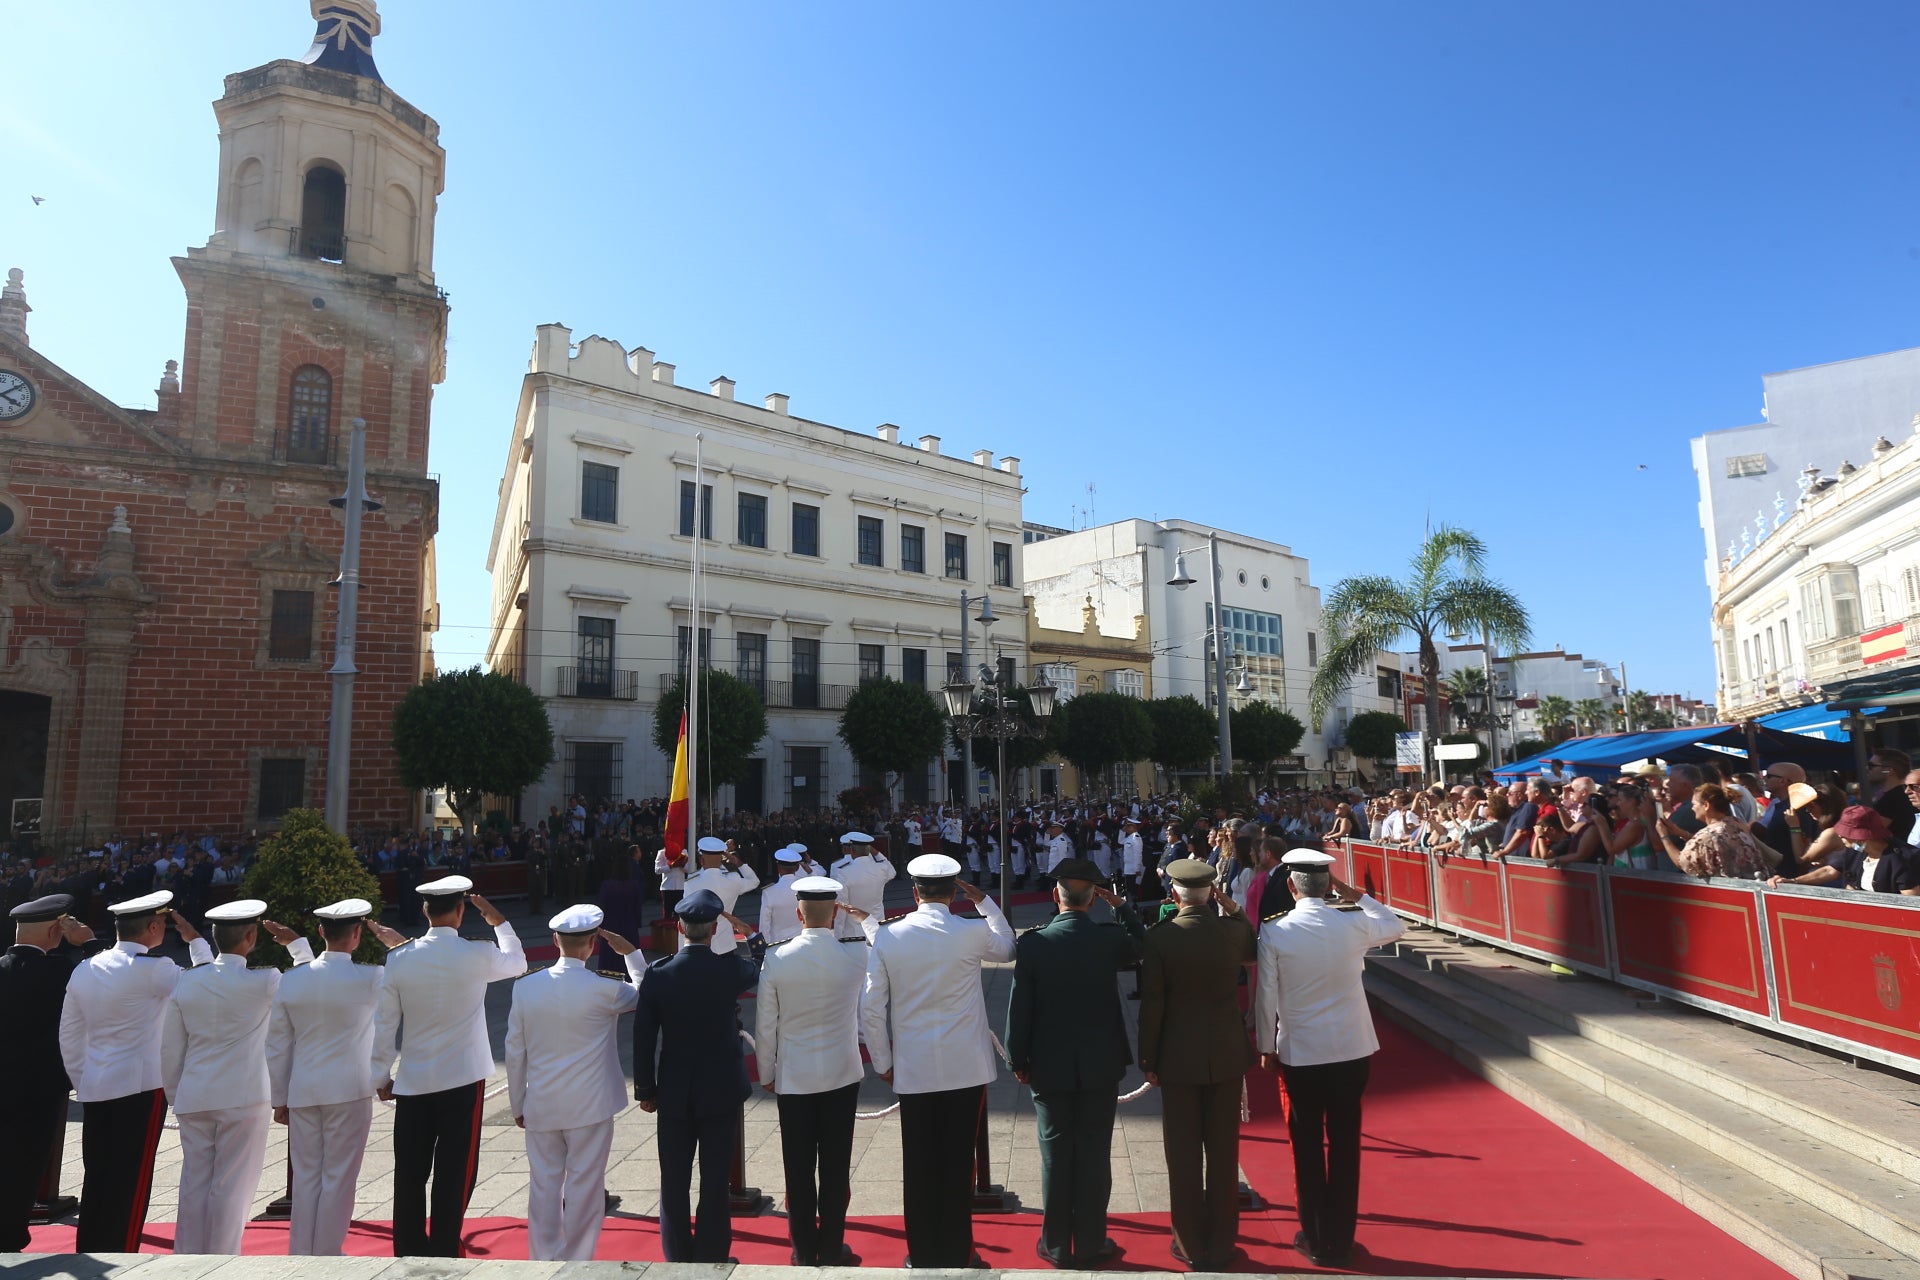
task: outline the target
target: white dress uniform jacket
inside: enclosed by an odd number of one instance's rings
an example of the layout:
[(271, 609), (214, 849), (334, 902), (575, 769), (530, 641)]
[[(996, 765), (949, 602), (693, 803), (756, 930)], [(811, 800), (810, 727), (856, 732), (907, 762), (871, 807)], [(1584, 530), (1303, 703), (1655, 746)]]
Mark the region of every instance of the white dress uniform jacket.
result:
[[(161, 1041), (166, 1005), (184, 971), (166, 957), (150, 956), (142, 944), (122, 941), (81, 963), (70, 978), (58, 1036), (65, 1068), (80, 1102), (103, 1101), (162, 1088)], [(190, 961), (196, 966), (213, 963), (212, 947), (202, 938), (189, 943)]]
[(1144, 840), (1138, 833), (1123, 836), (1121, 842), (1121, 874), (1128, 878), (1138, 877), (1144, 869)]
[(1064, 834), (1048, 839), (1046, 873), (1051, 875), (1062, 862), (1075, 856), (1072, 840)]
[[(265, 1046), (269, 1016), (283, 976), (275, 967), (249, 968), (246, 956), (223, 955), (181, 976), (166, 1009), (162, 1039), (162, 1083), (175, 1113), (183, 1114), (268, 1104), (270, 1088)], [(288, 949), (296, 965), (305, 965), (314, 958), (305, 938), (295, 940)]]
[(781, 943), (800, 935), (801, 927), (797, 914), (797, 900), (793, 887), (797, 875), (785, 874), (774, 882), (762, 887), (760, 897), (759, 930), (769, 945)]
[[(725, 912), (733, 914), (740, 898), (756, 887), (757, 881), (744, 867), (728, 870), (723, 867), (711, 867), (698, 870), (686, 876), (683, 889), (689, 895), (700, 889), (710, 890), (720, 897)], [(710, 945), (712, 951), (717, 954), (733, 953), (738, 944), (732, 924), (722, 920), (717, 923)], [(679, 941), (679, 950), (688, 945), (684, 934)]]
[(655, 859), (655, 869), (660, 878), (660, 887), (663, 891), (682, 890), (687, 874), (687, 862), (675, 867), (668, 863), (666, 853), (663, 849), (657, 852)]
[(755, 1053), (761, 1081), (782, 1094), (812, 1094), (838, 1089), (859, 1081), (865, 1075), (859, 1048), (860, 1001), (866, 973), (866, 951), (843, 946), (832, 929), (807, 927), (795, 938), (766, 954), (755, 1004)]
[(372, 1097), (378, 1082), (370, 1069), (376, 1017), (386, 971), (382, 966), (354, 964), (348, 954), (329, 951), (284, 974), (270, 1015), (266, 1048), (271, 1103), (276, 1107), (324, 1106)]
[[(831, 876), (843, 885), (843, 901), (868, 912), (877, 922), (885, 920), (884, 901), (885, 886), (896, 877), (896, 870), (890, 859), (865, 851), (871, 846), (862, 846), (863, 852), (843, 856), (832, 865)], [(861, 926), (849, 916), (844, 914), (837, 919), (835, 930), (837, 936), (843, 939), (853, 939), (863, 936)]]
[[(497, 947), (466, 940), (453, 927), (435, 926), (411, 943), (391, 950), (386, 958), (386, 979), (381, 995), (371, 1066), (377, 1086), (392, 1080), (395, 1094), (410, 1096), (438, 1092), (487, 1079), (494, 1066), (485, 1013), (485, 989), (491, 983), (521, 975), (527, 969), (522, 944), (509, 922), (495, 928)], [(397, 1054), (399, 1070), (392, 1069)]]
[(954, 916), (944, 903), (923, 903), (915, 912), (878, 931), (869, 958), (862, 1007), (863, 1034), (876, 1074), (891, 1071), (896, 1094), (942, 1091), (986, 1084), (998, 1075), (988, 1027), (980, 970), (983, 962), (1008, 962), (1014, 958), (1016, 937), (997, 904), (989, 897), (978, 902), (980, 921)]
[(644, 959), (638, 950), (623, 958), (630, 982), (613, 981), (589, 970), (583, 961), (562, 955), (551, 966), (522, 977), (514, 986), (505, 1042), (505, 1062), (512, 1113), (530, 1130), (565, 1130), (610, 1120), (627, 1106), (628, 1090), (618, 1051), (617, 1031), (620, 1016), (637, 1008), (638, 990), (646, 975)]
[(1257, 1052), (1277, 1055), (1288, 1066), (1308, 1066), (1361, 1059), (1377, 1051), (1379, 1043), (1361, 982), (1366, 951), (1402, 937), (1403, 924), (1393, 912), (1368, 895), (1361, 895), (1358, 912), (1342, 912), (1320, 898), (1300, 898), (1289, 913), (1260, 927), (1258, 942), (1258, 987), (1255, 1000), (1254, 1027)]

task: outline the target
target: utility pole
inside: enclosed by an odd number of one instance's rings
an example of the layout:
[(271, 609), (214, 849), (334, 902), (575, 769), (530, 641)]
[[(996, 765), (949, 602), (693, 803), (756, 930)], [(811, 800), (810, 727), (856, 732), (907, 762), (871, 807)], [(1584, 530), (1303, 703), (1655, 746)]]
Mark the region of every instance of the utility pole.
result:
[(347, 487), (344, 495), (329, 502), (345, 512), (345, 529), (341, 555), (336, 630), (336, 657), (331, 669), (332, 693), (324, 819), (337, 834), (347, 836), (348, 806), (353, 727), (360, 551), (364, 513), (380, 509), (380, 504), (369, 499), (365, 487), (365, 420), (357, 417), (351, 423)]

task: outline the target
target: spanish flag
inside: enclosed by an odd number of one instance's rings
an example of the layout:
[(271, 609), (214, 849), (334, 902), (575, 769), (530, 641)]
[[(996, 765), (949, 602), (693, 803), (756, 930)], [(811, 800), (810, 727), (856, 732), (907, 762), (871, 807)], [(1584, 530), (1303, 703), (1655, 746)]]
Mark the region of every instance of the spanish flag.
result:
[(688, 797), (688, 725), (686, 713), (683, 711), (679, 732), (666, 819), (665, 850), (668, 864), (673, 867), (683, 866), (687, 863)]

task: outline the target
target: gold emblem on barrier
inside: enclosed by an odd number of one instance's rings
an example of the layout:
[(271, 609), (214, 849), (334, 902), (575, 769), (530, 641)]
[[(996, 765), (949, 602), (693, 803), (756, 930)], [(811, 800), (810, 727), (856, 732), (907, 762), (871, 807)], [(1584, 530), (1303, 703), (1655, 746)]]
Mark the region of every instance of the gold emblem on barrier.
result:
[(1686, 921), (1677, 915), (1670, 918), (1670, 938), (1673, 954), (1677, 957), (1683, 957), (1688, 953), (1690, 942)]
[(1877, 996), (1882, 1006), (1890, 1012), (1898, 1011), (1902, 1002), (1898, 973), (1894, 960), (1888, 954), (1876, 954), (1872, 962), (1875, 974)]

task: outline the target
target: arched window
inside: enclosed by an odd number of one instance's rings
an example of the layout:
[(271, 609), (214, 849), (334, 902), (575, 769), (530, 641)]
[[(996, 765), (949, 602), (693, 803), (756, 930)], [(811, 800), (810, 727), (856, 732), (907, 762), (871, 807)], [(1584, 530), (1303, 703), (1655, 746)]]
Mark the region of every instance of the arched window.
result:
[(332, 381), (327, 371), (317, 366), (308, 365), (296, 370), (291, 381), (285, 460), (297, 462), (325, 463), (330, 460)]
[(344, 261), (346, 186), (344, 174), (326, 163), (314, 165), (306, 174), (303, 191), (302, 220), (298, 235), (299, 252), (302, 256), (335, 262)]

